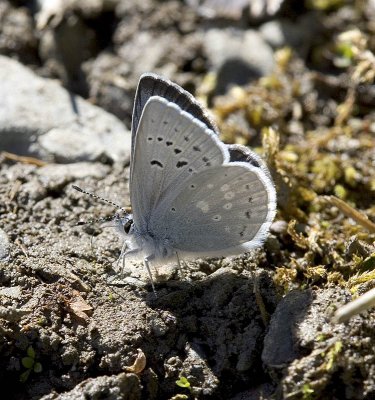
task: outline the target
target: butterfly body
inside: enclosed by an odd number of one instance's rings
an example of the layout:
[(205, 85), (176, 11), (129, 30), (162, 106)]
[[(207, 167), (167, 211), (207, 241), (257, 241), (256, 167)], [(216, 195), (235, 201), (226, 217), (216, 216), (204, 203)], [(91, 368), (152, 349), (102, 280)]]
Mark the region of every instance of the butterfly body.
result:
[[(164, 237), (158, 237), (152, 232), (145, 230), (139, 230), (137, 226), (133, 223), (132, 229), (126, 234), (125, 232), (125, 240), (127, 241), (128, 253), (130, 252), (135, 257), (149, 257), (156, 260), (168, 259), (175, 255), (175, 251), (172, 246), (167, 233)], [(119, 230), (123, 235), (122, 225), (121, 220), (119, 223)]]

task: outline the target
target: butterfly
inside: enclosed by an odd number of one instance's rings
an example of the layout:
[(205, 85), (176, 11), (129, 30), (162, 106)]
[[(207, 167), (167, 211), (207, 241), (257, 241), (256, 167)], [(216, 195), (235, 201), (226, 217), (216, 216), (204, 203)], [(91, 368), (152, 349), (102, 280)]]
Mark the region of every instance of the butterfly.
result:
[(130, 197), (133, 213), (117, 218), (117, 227), (125, 237), (121, 258), (131, 255), (142, 256), (155, 292), (149, 263), (181, 256), (185, 259), (234, 255), (246, 252), (263, 245), (276, 212), (276, 191), (267, 167), (258, 155), (242, 145), (227, 145), (220, 141), (216, 127), (202, 107), (191, 94), (176, 84), (153, 73), (145, 73), (140, 78), (135, 96), (131, 132)]

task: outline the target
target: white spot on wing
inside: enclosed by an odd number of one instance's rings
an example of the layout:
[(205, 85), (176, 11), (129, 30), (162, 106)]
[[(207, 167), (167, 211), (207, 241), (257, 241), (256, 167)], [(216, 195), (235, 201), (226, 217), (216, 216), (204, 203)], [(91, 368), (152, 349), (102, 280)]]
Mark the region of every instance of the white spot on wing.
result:
[(215, 214), (212, 218), (212, 220), (214, 220), (216, 222), (220, 221), (222, 219), (221, 215), (217, 214), (216, 216)]
[(229, 200), (233, 199), (235, 197), (235, 193), (231, 191), (227, 192), (224, 195), (224, 199)]
[(223, 207), (224, 209), (229, 210), (232, 208), (233, 204), (231, 203), (226, 203)]
[(230, 187), (228, 184), (225, 184), (221, 186), (220, 190), (223, 191), (228, 191)]
[(198, 201), (196, 205), (196, 207), (200, 209), (203, 213), (207, 213), (209, 210), (209, 206), (207, 202), (203, 201)]
[(215, 186), (211, 183), (207, 185), (208, 190), (209, 189), (213, 189), (214, 187)]

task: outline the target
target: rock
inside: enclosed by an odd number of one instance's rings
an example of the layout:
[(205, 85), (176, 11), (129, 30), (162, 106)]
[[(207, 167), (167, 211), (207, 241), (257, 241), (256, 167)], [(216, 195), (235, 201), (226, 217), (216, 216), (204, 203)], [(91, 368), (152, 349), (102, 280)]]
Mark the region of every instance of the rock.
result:
[(185, 350), (186, 352), (186, 357), (184, 361), (182, 366), (182, 370), (185, 376), (186, 376), (194, 382), (194, 394), (198, 397), (200, 394), (203, 398), (207, 396), (213, 395), (219, 384), (219, 379), (215, 375), (208, 364), (204, 359), (200, 353), (202, 353), (199, 348), (195, 349), (187, 343)]
[[(314, 382), (314, 397), (321, 399), (325, 398), (352, 399), (374, 399), (375, 391), (374, 372), (375, 358), (373, 348), (373, 344), (375, 340), (374, 327), (374, 316), (372, 312), (357, 316), (343, 324), (337, 324), (331, 323), (331, 319), (337, 306), (347, 302), (352, 297), (348, 289), (335, 288), (319, 289), (313, 292), (314, 298), (300, 322), (295, 327), (294, 347), (299, 350), (299, 356), (289, 364), (283, 371), (283, 377), (278, 385), (277, 392), (280, 398), (287, 398), (292, 393), (296, 393), (295, 399), (303, 398), (301, 388), (308, 387)], [(283, 337), (278, 336), (275, 348), (282, 343)], [(359, 379), (357, 371), (361, 371)]]
[(259, 33), (253, 30), (221, 29), (214, 28), (207, 31), (204, 41), (204, 49), (212, 70), (217, 73), (217, 80), (216, 93), (221, 94), (227, 91), (230, 85), (243, 85), (252, 80), (268, 74), (273, 70), (274, 64), (273, 52), (271, 48), (265, 41)]
[(11, 6), (10, 2), (4, 1), (0, 1), (0, 54), (12, 56), (27, 63), (39, 64), (37, 48), (38, 41), (33, 29), (33, 19), (29, 10), (25, 7), (20, 7), (16, 8)]
[(283, 367), (295, 360), (303, 358), (304, 355), (312, 351), (317, 342), (318, 335), (332, 336), (333, 332), (331, 321), (335, 308), (350, 298), (350, 294), (347, 290), (327, 289), (322, 289), (312, 292), (311, 290), (301, 291), (294, 290), (288, 293), (278, 305), (271, 319), (269, 330), (265, 337), (262, 358), (263, 362), (269, 367), (278, 369)]
[(6, 233), (1, 229), (0, 230), (0, 261), (8, 261), (10, 256), (10, 245), (8, 237)]
[(322, 25), (318, 18), (317, 14), (311, 12), (298, 18), (295, 22), (288, 19), (282, 19), (270, 21), (263, 24), (259, 29), (260, 32), (264, 39), (274, 48), (278, 48), (286, 46), (294, 47), (302, 56), (306, 56), (309, 52), (312, 43), (317, 34), (319, 34), (322, 29)]
[(264, 340), (264, 346), (262, 354), (262, 360), (267, 366), (277, 368), (283, 366), (294, 359), (298, 356), (298, 350), (296, 344), (296, 330), (298, 322), (302, 320), (311, 301), (312, 296), (310, 291), (296, 291), (289, 292), (279, 303), (271, 319), (269, 330)]
[[(113, 13), (117, 4), (117, 0), (68, 0), (39, 0), (37, 6), (38, 12), (35, 17), (39, 40), (39, 55), (43, 63), (43, 71), (50, 76), (58, 76), (62, 81), (64, 85), (77, 94), (87, 97), (88, 89), (85, 73), (82, 68), (83, 62), (94, 58), (100, 50), (107, 45), (112, 30), (110, 21), (103, 22), (101, 13)], [(102, 29), (94, 29), (99, 22)], [(103, 38), (102, 33), (108, 34), (107, 38)], [(102, 26), (107, 23), (107, 26)]]
[(284, 234), (287, 230), (288, 224), (286, 221), (282, 220), (278, 220), (274, 222), (273, 222), (270, 228), (270, 232), (276, 234)]
[(203, 17), (210, 18), (224, 18), (238, 20), (242, 17), (247, 10), (252, 21), (266, 18), (272, 16), (278, 12), (284, 0), (215, 0), (186, 0), (187, 4), (196, 9)]
[(141, 385), (138, 376), (134, 374), (119, 373), (121, 374), (110, 376), (101, 376), (94, 378), (87, 379), (76, 386), (75, 388), (68, 392), (57, 394), (56, 392), (42, 397), (41, 400), (79, 400), (88, 398), (93, 399), (97, 399), (102, 398), (114, 400), (136, 400), (141, 399)]
[(236, 20), (238, 20), (242, 17), (244, 9), (248, 6), (250, 0), (202, 0), (186, 0), (187, 4), (198, 12), (202, 17), (210, 18), (226, 18)]
[(48, 188), (49, 190), (63, 187), (74, 180), (92, 177), (90, 178), (103, 179), (109, 172), (109, 167), (99, 163), (86, 163), (77, 163), (65, 165), (52, 164), (39, 168), (36, 173), (42, 183), (43, 187)]
[(39, 142), (43, 149), (54, 155), (55, 159), (60, 162), (70, 163), (74, 160), (78, 161), (89, 160), (91, 161), (96, 160), (100, 160), (101, 158), (106, 156), (103, 146), (104, 142), (97, 140), (92, 140), (92, 132), (85, 131), (81, 132), (77, 130), (60, 128), (54, 128), (39, 138)]
[(263, 18), (275, 15), (279, 10), (283, 4), (284, 0), (253, 0), (248, 2), (249, 3), (249, 7), (250, 15), (252, 18), (257, 19)]
[[(0, 306), (0, 318), (9, 322), (18, 322), (26, 315), (31, 313), (31, 310), (17, 308), (14, 306), (6, 307)], [(15, 299), (19, 299), (22, 295), (21, 288), (19, 285), (18, 287), (4, 288), (1, 291), (0, 295), (10, 297)]]
[(98, 50), (96, 46), (97, 39), (94, 30), (89, 28), (82, 18), (77, 15), (70, 13), (69, 17), (62, 14), (56, 27), (51, 23), (52, 26), (47, 29), (43, 29), (40, 33), (39, 50), (39, 54), (43, 62), (45, 68), (52, 76), (56, 76), (60, 78), (65, 86), (69, 88), (76, 93), (87, 96), (87, 84), (85, 80), (85, 75), (82, 70), (81, 64), (91, 57), (93, 57)]
[(7, 151), (23, 155), (33, 155), (40, 158), (59, 162), (94, 161), (104, 156), (113, 160), (127, 160), (130, 156), (130, 133), (120, 120), (81, 98), (71, 94), (54, 81), (41, 78), (17, 62), (6, 57), (0, 56), (0, 89), (1, 93), (0, 102), (0, 148)]
[(13, 286), (9, 287), (6, 287), (0, 288), (0, 294), (1, 296), (5, 296), (11, 298), (17, 299), (21, 298), (22, 292), (22, 287), (20, 286)]
[[(170, 70), (174, 71), (178, 67), (173, 67), (172, 63), (171, 54), (177, 55), (178, 42), (182, 39), (177, 33), (172, 32), (155, 34), (146, 31), (144, 32), (139, 32), (133, 39), (133, 40), (123, 44), (118, 52), (121, 58), (129, 63), (129, 61), (133, 72), (136, 76), (140, 76), (143, 72), (155, 71), (158, 66), (162, 63), (170, 67), (164, 71)], [(144, 57), (146, 53), (148, 57)], [(182, 47), (186, 50), (185, 46)]]
[(137, 84), (141, 74), (147, 72), (153, 72), (168, 78), (186, 87), (187, 80), (190, 85), (192, 80), (190, 72), (182, 72), (186, 65), (192, 65), (193, 69), (202, 69), (202, 46), (203, 36), (202, 32), (197, 32), (184, 36), (174, 31), (166, 31), (142, 30), (135, 35), (128, 37), (130, 28), (126, 18), (126, 23), (121, 22), (114, 36), (114, 41), (117, 49), (115, 55), (105, 52), (101, 54), (91, 63), (86, 63), (84, 68), (88, 71), (88, 79), (90, 98), (94, 98), (97, 104), (114, 114), (121, 119), (130, 122), (133, 108), (133, 100)]
[(85, 67), (89, 72), (88, 74), (89, 94), (91, 98), (95, 99), (95, 103), (115, 115), (122, 120), (128, 122), (130, 127), (133, 106), (133, 101), (136, 89), (137, 79), (126, 79), (130, 72), (128, 63), (118, 56), (107, 52), (103, 52), (91, 63), (87, 63)]

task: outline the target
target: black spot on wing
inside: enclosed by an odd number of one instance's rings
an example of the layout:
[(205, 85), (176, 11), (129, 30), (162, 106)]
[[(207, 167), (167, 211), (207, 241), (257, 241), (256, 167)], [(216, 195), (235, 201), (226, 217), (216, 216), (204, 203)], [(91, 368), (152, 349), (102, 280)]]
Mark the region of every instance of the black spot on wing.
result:
[(243, 237), (245, 233), (247, 227), (245, 226), (244, 225), (241, 232), (239, 232), (240, 237)]
[(156, 160), (152, 160), (150, 163), (151, 165), (155, 165), (159, 167), (159, 168), (163, 168), (164, 167), (162, 163), (160, 161)]
[(182, 168), (182, 167), (187, 165), (189, 163), (186, 161), (178, 161), (176, 165), (177, 168)]

